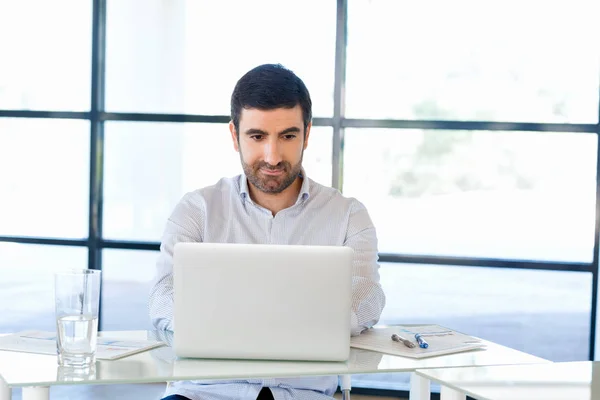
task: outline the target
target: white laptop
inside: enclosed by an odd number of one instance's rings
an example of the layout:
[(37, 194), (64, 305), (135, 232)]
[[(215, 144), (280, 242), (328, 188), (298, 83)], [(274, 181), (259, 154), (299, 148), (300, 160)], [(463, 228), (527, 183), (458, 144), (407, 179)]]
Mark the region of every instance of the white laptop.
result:
[(346, 361), (349, 357), (350, 341), (351, 288), (353, 249), (341, 246), (316, 246), (194, 243), (177, 243), (174, 249), (174, 326), (173, 346), (176, 356), (187, 358), (261, 359), (278, 360)]

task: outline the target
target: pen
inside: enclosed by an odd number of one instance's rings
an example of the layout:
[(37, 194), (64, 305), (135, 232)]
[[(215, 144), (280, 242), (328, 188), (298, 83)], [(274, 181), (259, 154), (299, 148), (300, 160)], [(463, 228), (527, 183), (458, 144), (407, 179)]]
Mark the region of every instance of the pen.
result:
[(415, 347), (415, 344), (408, 340), (396, 334), (393, 334), (391, 337), (392, 340), (398, 342), (402, 342), (406, 347), (413, 348)]
[(415, 338), (417, 342), (421, 348), (428, 348), (429, 345), (428, 344), (422, 337), (421, 334), (417, 333), (416, 335), (415, 333)]

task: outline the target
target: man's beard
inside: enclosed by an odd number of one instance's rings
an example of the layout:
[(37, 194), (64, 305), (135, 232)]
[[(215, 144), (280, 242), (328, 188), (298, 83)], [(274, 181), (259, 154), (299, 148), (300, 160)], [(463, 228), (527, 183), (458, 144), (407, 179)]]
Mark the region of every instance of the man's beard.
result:
[[(258, 161), (251, 165), (244, 162), (241, 152), (240, 153), (240, 157), (244, 173), (251, 184), (264, 193), (275, 194), (281, 193), (283, 191), (291, 185), (301, 173), (301, 167), (302, 157), (297, 164), (293, 166), (288, 161), (283, 161), (274, 166), (271, 165), (263, 161)], [(263, 174), (260, 169), (275, 170), (273, 171), (283, 170), (283, 174), (275, 176)]]

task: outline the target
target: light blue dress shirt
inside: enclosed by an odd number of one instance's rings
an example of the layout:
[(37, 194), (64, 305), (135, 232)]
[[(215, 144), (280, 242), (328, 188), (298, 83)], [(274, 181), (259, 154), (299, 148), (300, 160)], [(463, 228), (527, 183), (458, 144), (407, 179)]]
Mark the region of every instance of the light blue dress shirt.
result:
[[(244, 174), (231, 178), (224, 178), (214, 185), (188, 193), (178, 203), (167, 222), (162, 239), (156, 273), (150, 294), (149, 302), (150, 316), (155, 327), (161, 330), (172, 330), (173, 309), (173, 246), (179, 242), (243, 243), (268, 244), (321, 245), (350, 246), (354, 251), (352, 290), (351, 334), (355, 335), (372, 326), (378, 321), (385, 304), (385, 296), (379, 282), (377, 241), (375, 228), (364, 205), (354, 198), (346, 198), (338, 190), (321, 185), (309, 179), (302, 170), (303, 180), (299, 196), (294, 205), (275, 214), (253, 202), (249, 195), (247, 179)], [(262, 387), (270, 387), (276, 400), (313, 400), (330, 399), (337, 387), (337, 376), (281, 379), (257, 379), (226, 381), (190, 381), (171, 383), (165, 395), (180, 394), (193, 400), (216, 399), (255, 399)]]

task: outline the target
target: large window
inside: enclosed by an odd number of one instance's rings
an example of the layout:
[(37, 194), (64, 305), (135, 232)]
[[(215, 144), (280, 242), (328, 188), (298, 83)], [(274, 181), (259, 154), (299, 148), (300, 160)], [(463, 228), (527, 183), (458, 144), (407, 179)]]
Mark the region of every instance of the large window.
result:
[(485, 2), (470, 0), (404, 2), (391, 0), (354, 0), (348, 2), (347, 116), (354, 118), (374, 118), (551, 122), (596, 123), (598, 119), (598, 89), (600, 60), (597, 41), (600, 31), (597, 21), (597, 4), (591, 1), (505, 1)]
[(390, 253), (419, 254), (542, 260), (591, 262), (593, 258), (596, 185), (597, 136), (571, 133), (478, 131), (347, 129), (345, 137), (344, 164), (344, 192), (360, 199), (367, 205), (378, 231), (380, 251)]
[(53, 119), (34, 119), (0, 118), (0, 190), (0, 196), (2, 203), (0, 210), (0, 235), (34, 236), (84, 238), (88, 233), (89, 165), (89, 125), (87, 121)]
[(0, 109), (27, 110), (49, 110), (84, 111), (90, 108), (91, 57), (92, 1), (64, 0), (54, 2), (28, 0), (0, 2), (0, 98)]
[[(260, 63), (279, 62), (295, 71), (306, 83), (313, 99), (314, 125), (303, 163), (309, 177), (325, 185), (332, 185), (366, 205), (377, 229), (381, 259), (381, 282), (389, 298), (380, 323), (438, 323), (555, 361), (586, 360), (596, 348), (593, 299), (597, 300), (598, 240), (600, 37), (596, 3), (586, 0), (541, 2), (454, 0), (450, 2), (377, 0), (325, 0), (304, 2), (212, 0), (66, 0), (58, 2), (0, 2), (0, 241), (1, 333), (25, 329), (52, 329), (52, 271), (79, 265), (103, 270), (101, 329), (148, 329), (147, 299), (164, 225), (175, 204), (185, 193), (241, 173), (239, 155), (234, 151), (227, 125), (230, 95), (239, 76)], [(352, 382), (355, 387), (406, 389), (405, 378), (360, 375)], [(572, 327), (575, 337), (566, 344), (558, 334), (561, 324)], [(16, 293), (26, 293), (18, 303), (8, 301)]]
[(12, 243), (0, 243), (0, 308), (0, 333), (7, 333), (30, 329), (55, 330), (54, 297), (54, 280), (53, 273), (72, 268), (85, 268), (87, 264), (87, 250), (83, 247), (58, 246)]
[[(382, 315), (381, 323), (388, 324), (417, 323), (430, 323), (453, 327), (457, 330), (488, 339), (500, 344), (544, 358), (556, 361), (571, 361), (587, 359), (588, 351), (591, 299), (591, 274), (566, 271), (542, 271), (495, 268), (488, 268), (382, 263), (381, 276), (388, 303)], [(563, 326), (571, 327), (572, 335), (569, 341), (564, 341)]]
[(315, 117), (330, 117), (333, 113), (336, 1), (284, 2), (274, 0), (232, 1), (194, 0), (151, 1), (141, 0), (120, 1), (112, 0), (108, 2), (107, 35), (107, 77), (106, 110), (112, 111), (203, 114), (208, 115), (227, 115), (229, 111), (229, 99), (236, 82), (242, 74), (256, 65), (268, 62), (281, 63), (299, 74), (310, 89), (314, 101), (313, 112)]
[(148, 297), (158, 255), (158, 251), (118, 250), (108, 249), (103, 251), (103, 281), (102, 288), (103, 310), (103, 330), (125, 330), (152, 329), (148, 312)]

